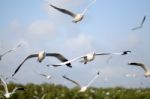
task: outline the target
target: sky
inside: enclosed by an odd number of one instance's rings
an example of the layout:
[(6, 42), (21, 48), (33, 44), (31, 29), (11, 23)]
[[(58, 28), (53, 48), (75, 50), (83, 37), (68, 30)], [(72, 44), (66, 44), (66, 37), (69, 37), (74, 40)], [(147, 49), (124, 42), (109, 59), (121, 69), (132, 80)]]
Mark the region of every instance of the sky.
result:
[[(72, 23), (72, 19), (70, 16), (63, 14), (49, 6), (50, 3), (56, 6), (70, 10), (76, 13), (82, 12), (85, 7), (92, 1), (90, 0), (1, 0), (0, 7), (0, 54), (16, 46), (21, 43), (23, 45), (15, 51), (4, 56), (0, 62), (0, 75), (8, 76), (12, 75), (14, 71), (23, 60), (29, 55), (43, 50), (49, 53), (60, 53), (69, 59), (86, 54), (93, 51), (97, 53), (110, 52), (120, 52), (131, 49), (132, 53), (124, 56), (113, 56), (109, 63), (107, 63), (107, 59), (111, 56), (97, 56), (94, 61), (90, 62), (85, 65), (78, 62), (80, 61), (76, 61), (72, 63), (73, 68), (69, 68), (65, 66), (55, 68), (53, 67), (46, 67), (47, 64), (61, 63), (55, 58), (51, 57), (46, 57), (42, 63), (38, 63), (36, 58), (30, 59), (25, 62), (19, 71), (15, 76), (16, 80), (9, 79), (9, 81), (25, 84), (30, 83), (40, 84), (45, 82), (50, 83), (61, 84), (70, 87), (74, 87), (75, 85), (67, 81), (60, 76), (65, 75), (77, 81), (82, 85), (86, 85), (96, 74), (99, 70), (100, 76), (91, 86), (98, 87), (112, 87), (121, 86), (129, 88), (150, 87), (150, 79), (143, 76), (144, 71), (139, 67), (129, 66), (127, 62), (141, 62), (150, 67), (150, 56), (149, 52), (150, 48), (150, 42), (149, 44), (150, 34), (149, 35), (150, 27), (150, 5), (150, 0), (98, 0), (89, 8), (82, 21), (77, 23)], [(132, 28), (139, 25), (144, 16), (146, 16), (146, 19), (143, 28), (133, 31)], [(53, 79), (48, 80), (40, 76), (39, 77), (39, 73), (42, 73), (52, 75)], [(126, 74), (136, 74), (138, 77), (125, 77)]]

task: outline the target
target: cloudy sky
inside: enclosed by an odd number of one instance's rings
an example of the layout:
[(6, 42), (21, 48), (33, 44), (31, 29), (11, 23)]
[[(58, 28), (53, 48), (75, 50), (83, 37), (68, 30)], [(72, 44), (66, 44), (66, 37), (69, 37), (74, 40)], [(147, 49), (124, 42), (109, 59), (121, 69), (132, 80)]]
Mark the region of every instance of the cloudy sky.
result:
[[(13, 82), (26, 84), (27, 83), (34, 83), (39, 84), (44, 82), (51, 83), (67, 85), (69, 87), (73, 87), (75, 85), (65, 80), (60, 76), (65, 75), (71, 78), (78, 81), (83, 85), (87, 84), (87, 82), (100, 70), (100, 77), (91, 85), (98, 87), (112, 87), (116, 86), (133, 87), (150, 87), (150, 79), (143, 76), (144, 71), (140, 68), (127, 65), (128, 62), (140, 62), (144, 63), (150, 67), (150, 55), (149, 53), (150, 49), (150, 45), (149, 41), (150, 37), (150, 5), (149, 7), (150, 1), (148, 0), (97, 0), (95, 4), (89, 8), (87, 12), (82, 21), (76, 24), (72, 22), (72, 18), (57, 11), (48, 5), (51, 4), (64, 8), (68, 9), (75, 12), (80, 12), (88, 5), (91, 0), (1, 0), (0, 7), (0, 50), (0, 54), (16, 46), (20, 43), (23, 45), (15, 51), (4, 56), (0, 62), (0, 75), (10, 76), (18, 66), (29, 54), (36, 53), (43, 50), (50, 53), (56, 52), (61, 53), (66, 57), (70, 59), (94, 51), (98, 53), (109, 52), (120, 52), (126, 50), (130, 50), (133, 52), (131, 54), (123, 56), (113, 56), (109, 63), (107, 63), (108, 56), (99, 56), (93, 61), (85, 65), (80, 63), (77, 61), (72, 63), (73, 68), (69, 68), (65, 66), (60, 67), (56, 68), (52, 67), (46, 67), (47, 64), (59, 63), (59, 61), (52, 57), (47, 57), (42, 63), (38, 63), (36, 59), (31, 59), (25, 62), (25, 63), (20, 70), (15, 76), (18, 80)], [(135, 31), (130, 30), (139, 25), (145, 14), (147, 17), (145, 22), (143, 28)], [(38, 75), (38, 73), (43, 73), (52, 75), (53, 77), (50, 81)], [(130, 77), (125, 77), (126, 74), (135, 74), (138, 76), (136, 78)]]

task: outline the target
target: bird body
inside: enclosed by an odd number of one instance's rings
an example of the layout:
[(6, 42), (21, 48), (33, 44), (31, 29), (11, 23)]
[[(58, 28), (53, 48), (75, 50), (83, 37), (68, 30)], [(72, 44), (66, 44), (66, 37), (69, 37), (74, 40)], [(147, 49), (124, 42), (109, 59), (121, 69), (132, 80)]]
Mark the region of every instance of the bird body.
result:
[(87, 90), (87, 86), (85, 86), (81, 87), (82, 88), (78, 91), (81, 92), (85, 92)]
[(73, 18), (72, 22), (76, 23), (82, 20), (84, 16), (83, 14), (75, 14), (77, 15)]
[(45, 51), (41, 51), (40, 53), (39, 51), (38, 57), (38, 61), (41, 62), (42, 62), (42, 61), (46, 56), (46, 55)]
[(8, 98), (12, 95), (10, 93), (6, 93), (3, 95), (7, 98)]
[(93, 53), (89, 53), (83, 57), (84, 60), (80, 61), (85, 63), (83, 64), (88, 64), (86, 63), (94, 60), (96, 55), (95, 52), (91, 52)]
[(144, 73), (145, 78), (146, 77), (149, 77), (150, 75), (150, 71), (148, 71)]

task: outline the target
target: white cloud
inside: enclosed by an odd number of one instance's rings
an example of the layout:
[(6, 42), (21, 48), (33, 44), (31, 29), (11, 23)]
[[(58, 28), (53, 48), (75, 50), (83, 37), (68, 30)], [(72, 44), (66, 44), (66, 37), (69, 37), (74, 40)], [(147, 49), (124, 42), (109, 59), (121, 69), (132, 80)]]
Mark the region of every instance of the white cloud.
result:
[(20, 23), (18, 19), (16, 19), (12, 20), (12, 22), (10, 24), (10, 28), (14, 30), (18, 30), (19, 27), (20, 29)]
[(130, 36), (129, 34), (128, 42), (130, 47), (134, 47), (138, 45), (140, 41), (140, 40), (137, 34), (131, 34)]
[(30, 24), (28, 28), (28, 33), (30, 33), (34, 35), (35, 36), (41, 36), (45, 34), (50, 34), (54, 32), (51, 32), (55, 29), (54, 28), (47, 20), (38, 20), (36, 21), (32, 23), (31, 22), (31, 26)]
[(91, 49), (92, 47), (92, 37), (91, 37), (88, 35), (82, 34), (80, 34), (75, 37), (71, 38), (66, 41), (66, 43), (69, 48), (76, 47), (77, 49), (81, 49), (80, 48), (82, 49), (84, 48)]

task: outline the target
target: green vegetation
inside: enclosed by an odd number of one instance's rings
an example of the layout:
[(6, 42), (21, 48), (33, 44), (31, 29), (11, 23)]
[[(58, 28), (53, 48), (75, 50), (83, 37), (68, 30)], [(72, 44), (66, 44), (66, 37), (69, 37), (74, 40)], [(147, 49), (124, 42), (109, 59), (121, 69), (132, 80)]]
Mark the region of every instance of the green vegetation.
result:
[[(19, 84), (10, 83), (9, 82), (8, 87), (10, 91), (16, 86), (20, 86), (25, 88), (25, 91), (20, 91), (15, 94), (10, 98), (13, 99), (33, 99), (33, 95), (34, 96), (42, 97), (42, 95), (46, 94), (45, 99), (150, 99), (150, 89), (148, 88), (141, 88), (129, 89), (120, 87), (112, 88), (98, 88), (90, 87), (86, 92), (82, 93), (78, 93), (79, 88), (75, 87), (71, 89), (66, 87), (66, 86), (52, 84), (48, 84), (46, 83), (38, 85), (32, 84), (23, 85)], [(0, 86), (0, 98), (2, 99), (2, 96), (3, 88), (4, 87)]]

